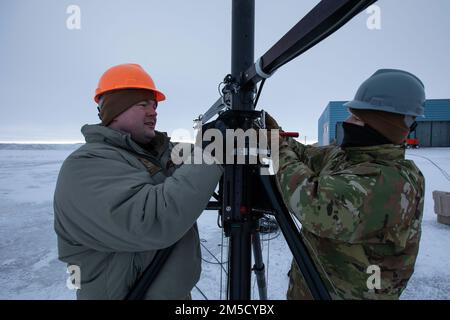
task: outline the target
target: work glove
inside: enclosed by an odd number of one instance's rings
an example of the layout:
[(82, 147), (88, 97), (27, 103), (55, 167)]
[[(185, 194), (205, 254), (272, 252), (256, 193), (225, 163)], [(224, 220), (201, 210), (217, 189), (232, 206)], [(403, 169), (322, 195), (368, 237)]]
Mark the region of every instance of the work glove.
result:
[[(201, 147), (203, 153), (208, 146), (216, 140), (210, 141), (204, 141), (203, 136), (207, 130), (212, 129), (216, 129), (220, 131), (221, 135), (222, 142), (223, 148), (221, 156), (215, 149), (211, 155), (216, 158), (216, 163), (223, 164), (225, 160), (226, 134), (226, 129), (228, 128), (222, 120), (219, 119), (203, 125), (202, 128), (202, 135), (198, 134), (196, 138), (196, 145)], [(207, 153), (209, 156), (210, 149)], [(214, 136), (215, 140), (218, 137)]]
[(281, 128), (278, 124), (276, 120), (268, 113), (266, 111), (265, 116), (265, 121), (266, 129), (270, 130), (273, 129), (277, 129), (281, 130)]
[[(265, 122), (266, 128), (268, 131), (268, 145), (270, 149), (271, 147), (271, 141), (270, 137), (271, 133), (271, 130), (276, 129), (280, 130), (280, 134), (283, 130), (282, 129), (277, 122), (270, 114), (266, 112), (265, 115)], [(285, 138), (280, 135), (279, 138), (279, 146), (281, 146), (281, 144), (284, 140)]]

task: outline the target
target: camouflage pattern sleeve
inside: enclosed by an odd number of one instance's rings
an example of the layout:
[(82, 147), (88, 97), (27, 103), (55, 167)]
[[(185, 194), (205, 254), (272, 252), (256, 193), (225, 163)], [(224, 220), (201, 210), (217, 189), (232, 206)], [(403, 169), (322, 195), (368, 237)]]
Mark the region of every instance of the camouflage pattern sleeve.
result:
[[(337, 147), (303, 149), (303, 155), (299, 156), (287, 142), (280, 147), (280, 168), (277, 174), (278, 187), (288, 208), (302, 222), (302, 234), (309, 248), (322, 276), (330, 281), (326, 282), (333, 299), (397, 299), (405, 287), (413, 272), (419, 246), (425, 184), (423, 175), (411, 160), (404, 160), (404, 150), (399, 146), (374, 146), (342, 149)], [(288, 299), (312, 298), (295, 263), (292, 268), (288, 293)], [(375, 265), (380, 269), (380, 287), (375, 289), (367, 287), (368, 267)]]
[[(341, 200), (339, 186), (345, 188), (349, 182), (341, 178), (336, 178), (329, 176), (322, 177), (318, 175), (313, 171), (303, 162), (299, 160), (295, 153), (291, 150), (284, 150), (280, 155), (280, 168), (278, 174), (279, 187), (287, 206), (301, 222), (303, 228), (321, 237), (325, 237), (334, 239), (337, 238), (347, 241), (354, 235), (354, 230), (358, 220), (356, 211), (352, 215), (345, 207), (350, 207), (350, 203), (347, 204)], [(360, 194), (355, 193), (352, 203), (361, 202)]]
[(325, 146), (321, 147), (314, 147), (309, 145), (305, 145), (297, 141), (292, 138), (286, 138), (288, 139), (283, 139), (280, 145), (280, 160), (282, 160), (281, 158), (286, 156), (290, 151), (294, 153), (298, 160), (306, 164), (311, 170), (315, 172), (319, 172), (327, 165), (330, 160), (331, 151), (335, 149), (334, 145)]
[[(303, 228), (321, 237), (330, 238), (352, 243), (361, 240), (360, 233), (355, 232), (359, 226), (361, 219), (359, 208), (364, 204), (364, 198), (368, 196), (368, 189), (372, 188), (369, 184), (376, 184), (373, 179), (363, 177), (352, 172), (336, 174), (321, 174), (320, 167), (314, 170), (298, 157), (296, 153), (288, 146), (283, 145), (280, 149), (280, 168), (278, 174), (279, 187), (287, 206), (301, 222)], [(367, 176), (373, 173), (376, 174), (376, 167), (374, 172), (370, 172), (370, 168), (365, 170), (358, 172)]]
[[(318, 236), (342, 241), (350, 243), (357, 243), (376, 238), (382, 234), (384, 238), (402, 246), (407, 242), (405, 235), (409, 233), (402, 233), (398, 229), (403, 227), (407, 228), (414, 220), (420, 195), (414, 181), (410, 181), (397, 166), (391, 165), (382, 166), (372, 163), (360, 163), (356, 165), (347, 165), (337, 169), (336, 163), (346, 163), (345, 155), (340, 148), (334, 147), (323, 153), (318, 161), (321, 165), (314, 168), (314, 161), (307, 159), (301, 160), (287, 143), (283, 143), (280, 149), (280, 168), (277, 174), (280, 190), (288, 207), (302, 223), (302, 227)], [(327, 170), (327, 166), (332, 166), (333, 170)]]

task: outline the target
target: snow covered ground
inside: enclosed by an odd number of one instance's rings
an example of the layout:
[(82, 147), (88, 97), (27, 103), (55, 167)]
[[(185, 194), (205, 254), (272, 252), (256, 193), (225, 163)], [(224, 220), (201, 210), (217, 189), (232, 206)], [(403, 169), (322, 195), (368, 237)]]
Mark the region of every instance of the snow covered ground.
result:
[[(0, 299), (75, 299), (75, 293), (66, 287), (67, 274), (65, 265), (57, 259), (56, 237), (53, 228), (53, 217), (52, 198), (58, 172), (62, 162), (76, 147), (64, 145), (42, 146), (0, 146)], [(450, 182), (435, 165), (423, 157), (427, 157), (444, 170), (450, 174), (450, 148), (407, 150), (407, 157), (415, 161), (426, 177), (426, 188), (425, 211), (423, 221), (423, 232), (416, 270), (401, 299), (450, 299), (450, 227), (437, 223), (433, 208), (432, 190), (450, 191)], [(264, 241), (275, 234), (263, 236), (263, 255), (268, 271), (268, 295), (270, 299), (285, 299), (288, 279), (287, 274), (292, 257), (282, 235), (270, 241)], [(212, 211), (206, 211), (199, 220), (200, 235), (204, 246), (220, 261), (222, 233), (217, 226), (217, 213)], [(197, 287), (210, 299), (220, 299), (220, 265), (204, 262), (202, 277)], [(204, 260), (217, 263), (216, 259), (203, 247)], [(193, 289), (193, 299), (204, 299), (199, 290)], [(254, 283), (253, 299), (258, 299), (257, 287)], [(226, 239), (224, 239), (223, 261), (226, 261)], [(222, 287), (224, 291), (226, 275), (222, 273)]]

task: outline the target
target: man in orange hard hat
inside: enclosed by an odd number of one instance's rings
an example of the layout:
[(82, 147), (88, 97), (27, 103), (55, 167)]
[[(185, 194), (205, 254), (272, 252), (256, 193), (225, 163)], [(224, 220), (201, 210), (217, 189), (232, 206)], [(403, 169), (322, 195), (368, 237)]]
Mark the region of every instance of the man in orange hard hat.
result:
[(165, 100), (164, 94), (156, 88), (152, 78), (138, 64), (121, 64), (108, 69), (101, 77), (94, 98), (98, 105), (101, 124), (83, 126), (82, 132), (87, 142), (67, 158), (61, 167), (54, 196), (55, 230), (58, 236), (59, 258), (68, 264), (79, 268), (81, 280), (77, 293), (77, 299), (122, 299), (126, 297), (161, 250), (171, 247), (170, 253), (162, 265), (154, 274), (154, 280), (145, 292), (144, 299), (187, 299), (199, 278), (201, 269), (201, 257), (198, 232), (195, 222), (206, 206), (223, 172), (221, 166), (215, 164), (183, 165), (175, 166), (170, 158), (173, 145), (167, 135), (156, 130), (158, 102)]

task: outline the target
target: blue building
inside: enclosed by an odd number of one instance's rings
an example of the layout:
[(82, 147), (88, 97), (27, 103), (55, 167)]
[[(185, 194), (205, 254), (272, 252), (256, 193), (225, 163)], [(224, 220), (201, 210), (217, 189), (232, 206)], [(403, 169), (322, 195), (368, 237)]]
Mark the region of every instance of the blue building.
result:
[[(421, 147), (450, 147), (450, 99), (431, 99), (426, 101), (425, 106), (425, 116), (416, 118), (418, 125), (416, 130), (410, 137), (417, 138)], [(318, 144), (322, 146), (335, 142), (339, 144), (342, 140), (343, 134), (342, 123), (349, 115), (348, 109), (342, 105), (348, 101), (330, 101), (320, 117), (318, 123)]]

